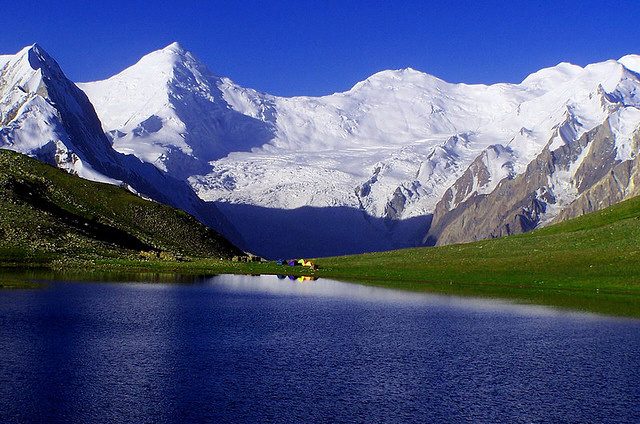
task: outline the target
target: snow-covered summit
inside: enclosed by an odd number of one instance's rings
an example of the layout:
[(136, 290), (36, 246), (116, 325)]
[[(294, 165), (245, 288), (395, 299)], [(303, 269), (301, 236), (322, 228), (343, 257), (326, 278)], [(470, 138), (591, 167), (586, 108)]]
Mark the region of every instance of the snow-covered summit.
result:
[(182, 55), (187, 53), (186, 51), (179, 42), (175, 41), (168, 45), (160, 51), (168, 51), (173, 52), (179, 55)]
[(105, 171), (105, 166), (114, 161), (112, 149), (100, 130), (100, 125), (93, 109), (86, 96), (72, 82), (68, 80), (59, 66), (39, 45), (35, 44), (24, 48), (15, 55), (5, 56), (0, 72), (0, 146), (34, 156), (87, 178), (102, 181), (113, 181)]
[[(183, 74), (191, 69), (200, 74), (204, 67), (192, 55), (187, 52), (176, 42), (166, 47), (142, 57), (136, 64), (117, 75), (105, 80), (87, 84), (77, 84), (85, 91), (93, 92), (100, 91), (100, 95), (91, 97), (94, 105), (112, 105), (111, 112), (100, 117), (105, 128), (123, 128), (133, 121), (148, 113), (148, 110), (159, 109), (168, 105), (168, 85), (178, 77), (177, 73), (178, 67), (182, 66)], [(122, 91), (127, 93), (126, 97), (108, 95), (113, 91)]]
[(631, 55), (626, 55), (619, 59), (618, 62), (625, 66), (628, 69), (637, 73), (640, 73), (640, 55), (639, 55), (629, 54)]
[(219, 86), (225, 84), (231, 89), (240, 89), (227, 79), (223, 80), (214, 74), (201, 62), (177, 43), (173, 43), (168, 46), (145, 56), (136, 63), (119, 74), (106, 80), (90, 83), (78, 84), (87, 94), (98, 111), (104, 128), (112, 140), (115, 149), (125, 154), (134, 154), (144, 161), (154, 164), (160, 169), (180, 178), (200, 172), (205, 172), (207, 162), (224, 156), (232, 151), (249, 150), (253, 147), (263, 144), (271, 138), (269, 126), (244, 114), (235, 111), (225, 100)]

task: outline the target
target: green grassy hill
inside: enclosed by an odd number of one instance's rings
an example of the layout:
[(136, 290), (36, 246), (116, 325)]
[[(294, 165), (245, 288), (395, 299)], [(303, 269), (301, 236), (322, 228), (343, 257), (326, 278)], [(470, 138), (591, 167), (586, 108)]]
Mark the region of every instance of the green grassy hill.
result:
[(431, 248), (419, 248), (324, 259), (318, 260), (333, 272), (362, 277), (390, 278), (482, 283), (532, 285), (550, 284), (560, 287), (583, 287), (587, 285), (602, 289), (626, 287), (640, 289), (640, 196), (609, 208), (562, 223), (523, 234), (496, 239)]
[(242, 253), (218, 233), (201, 224), (193, 217), (179, 210), (154, 202), (144, 200), (119, 187), (85, 180), (23, 155), (7, 150), (0, 150), (0, 263), (19, 265), (47, 265), (53, 262), (92, 260), (99, 258), (140, 258), (143, 251), (148, 256), (160, 256), (164, 259), (187, 257), (204, 257), (227, 258)]
[(531, 232), (497, 239), (431, 248), (419, 248), (344, 257), (326, 258), (317, 261), (323, 268), (323, 274), (345, 279), (367, 280), (369, 284), (415, 290), (447, 293), (515, 298), (534, 303), (552, 304), (622, 315), (640, 316), (640, 197), (636, 197), (600, 211)]

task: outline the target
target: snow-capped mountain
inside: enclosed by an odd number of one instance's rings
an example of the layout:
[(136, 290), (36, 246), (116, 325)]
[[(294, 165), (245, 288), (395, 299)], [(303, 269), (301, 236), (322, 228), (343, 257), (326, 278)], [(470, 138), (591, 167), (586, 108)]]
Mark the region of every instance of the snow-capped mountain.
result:
[[(527, 231), (554, 220), (572, 218), (582, 213), (594, 211), (640, 193), (640, 189), (634, 183), (634, 172), (621, 172), (637, 166), (640, 136), (640, 76), (631, 69), (638, 65), (638, 56), (627, 56), (618, 61), (609, 61), (587, 66), (577, 76), (559, 87), (571, 96), (560, 106), (564, 110), (545, 145), (527, 165), (525, 169), (499, 182), (494, 190), (483, 192), (475, 188), (484, 185), (486, 170), (491, 162), (480, 156), (447, 191), (434, 210), (432, 225), (424, 241), (429, 244), (446, 244), (506, 235)], [(594, 189), (600, 194), (594, 196)], [(603, 184), (609, 188), (603, 190)]]
[[(216, 202), (243, 235), (249, 249), (270, 256), (338, 254), (387, 249), (418, 244), (452, 242), (524, 231), (551, 220), (576, 200), (613, 167), (636, 158), (640, 100), (640, 55), (581, 67), (565, 63), (536, 72), (519, 84), (471, 85), (449, 83), (413, 69), (380, 72), (355, 85), (350, 91), (322, 97), (277, 97), (238, 86), (227, 78), (217, 77), (203, 64), (176, 43), (146, 56), (136, 64), (108, 80), (79, 85), (90, 97), (116, 150), (132, 154), (177, 178), (186, 178), (202, 199)], [(610, 128), (608, 153), (598, 161), (591, 143), (598, 128)], [(482, 199), (487, 204), (483, 212), (495, 218), (472, 229), (467, 223)], [(526, 224), (504, 228), (508, 214), (529, 219)], [(520, 181), (505, 204), (500, 201), (505, 185)], [(551, 162), (545, 171), (532, 166), (548, 156)], [(498, 213), (489, 206), (500, 205), (508, 210)]]
[(87, 179), (126, 186), (131, 190), (154, 200), (180, 208), (194, 215), (205, 224), (233, 236), (237, 236), (232, 226), (217, 209), (214, 204), (208, 204), (197, 197), (187, 184), (163, 173), (133, 156), (116, 152), (102, 130), (100, 121), (86, 95), (72, 82), (68, 80), (59, 66), (38, 44), (25, 48), (16, 54), (0, 56), (0, 148), (14, 150), (39, 159)]
[(26, 48), (14, 55), (0, 56), (0, 146), (28, 154), (89, 179), (112, 182), (117, 182), (108, 177), (107, 167), (115, 166), (117, 156), (100, 130), (100, 124), (86, 96), (70, 81), (66, 78), (57, 63), (37, 44)]
[[(207, 162), (224, 157), (232, 151), (247, 151), (265, 144), (273, 138), (272, 127), (261, 120), (235, 110), (225, 101), (223, 87), (235, 88), (230, 81), (216, 76), (176, 42), (166, 48), (143, 57), (136, 65), (107, 80), (85, 84), (78, 84), (88, 95), (99, 114), (103, 125), (116, 150), (126, 154), (134, 154), (142, 160), (152, 164), (171, 175), (181, 179), (211, 170)], [(262, 113), (268, 113), (266, 104)]]

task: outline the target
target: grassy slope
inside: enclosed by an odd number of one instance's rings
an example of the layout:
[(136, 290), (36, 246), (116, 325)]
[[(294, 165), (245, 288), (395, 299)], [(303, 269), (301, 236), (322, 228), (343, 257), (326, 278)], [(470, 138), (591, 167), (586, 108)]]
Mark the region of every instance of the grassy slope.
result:
[(528, 302), (559, 305), (621, 315), (640, 316), (640, 196), (603, 210), (552, 226), (524, 234), (492, 240), (433, 248), (410, 249), (338, 258), (328, 258), (321, 261), (326, 273), (339, 278), (376, 280), (373, 284), (408, 289), (462, 294), (494, 296), (521, 299)]
[(20, 265), (49, 265), (54, 262), (63, 262), (89, 260), (100, 258), (135, 258), (143, 251), (163, 252), (164, 257), (196, 256), (201, 257), (229, 257), (240, 252), (217, 233), (204, 226), (188, 214), (160, 204), (144, 200), (119, 187), (87, 181), (25, 156), (8, 150), (0, 150), (0, 263)]
[(462, 282), (486, 284), (541, 286), (545, 285), (563, 288), (640, 291), (640, 198), (635, 198), (609, 209), (551, 227), (524, 234), (492, 240), (433, 248), (409, 249), (339, 258), (328, 258), (322, 261), (326, 268), (338, 275), (393, 279), (413, 279), (443, 282)]

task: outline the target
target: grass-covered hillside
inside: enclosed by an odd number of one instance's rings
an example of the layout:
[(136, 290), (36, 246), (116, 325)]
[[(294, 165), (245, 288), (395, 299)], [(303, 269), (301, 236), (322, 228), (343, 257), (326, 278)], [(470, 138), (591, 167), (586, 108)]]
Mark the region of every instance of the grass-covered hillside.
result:
[(636, 197), (600, 211), (531, 232), (502, 238), (433, 248), (420, 248), (318, 260), (326, 273), (340, 278), (372, 281), (376, 285), (426, 291), (515, 298), (536, 303), (547, 303), (622, 315), (640, 316), (640, 197)]
[(496, 284), (541, 285), (582, 288), (586, 286), (601, 289), (628, 287), (640, 291), (640, 196), (603, 210), (568, 221), (527, 233), (495, 239), (431, 248), (419, 248), (324, 259), (318, 261), (332, 272), (362, 278), (408, 279)]
[(47, 264), (58, 261), (94, 260), (98, 258), (138, 258), (142, 256), (160, 256), (164, 259), (187, 257), (204, 257), (227, 258), (242, 253), (218, 233), (201, 224), (193, 217), (183, 212), (161, 204), (144, 200), (120, 187), (87, 181), (25, 156), (8, 150), (0, 150), (0, 264), (26, 265)]

